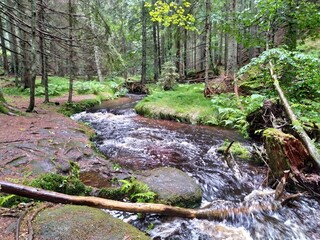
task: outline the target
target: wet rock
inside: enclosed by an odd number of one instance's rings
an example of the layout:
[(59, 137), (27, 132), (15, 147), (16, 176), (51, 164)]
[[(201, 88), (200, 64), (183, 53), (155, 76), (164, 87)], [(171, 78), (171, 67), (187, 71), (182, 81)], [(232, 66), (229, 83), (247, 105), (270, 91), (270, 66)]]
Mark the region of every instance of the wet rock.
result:
[(178, 206), (183, 207), (194, 208), (199, 206), (201, 202), (202, 196), (202, 191), (199, 185), (187, 174), (178, 169), (167, 167), (162, 167), (151, 170), (140, 172), (136, 179), (145, 183), (149, 186), (152, 191), (158, 194), (158, 202), (166, 204)]
[(64, 205), (66, 206), (60, 206), (42, 211), (38, 215), (33, 223), (34, 233), (34, 240), (50, 240), (54, 239), (67, 240), (77, 240), (82, 239), (101, 240), (105, 239), (120, 240), (126, 239), (137, 240), (151, 239), (143, 233), (129, 224), (115, 218), (99, 209), (81, 206)]

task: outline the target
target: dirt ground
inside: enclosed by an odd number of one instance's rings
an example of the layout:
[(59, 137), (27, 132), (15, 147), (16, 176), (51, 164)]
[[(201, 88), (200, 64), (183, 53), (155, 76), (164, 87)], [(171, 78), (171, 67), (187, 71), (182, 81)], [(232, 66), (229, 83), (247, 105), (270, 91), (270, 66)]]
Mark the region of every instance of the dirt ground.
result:
[[(83, 171), (98, 171), (106, 178), (110, 178), (110, 163), (103, 158), (97, 155), (92, 148), (87, 132), (89, 128), (68, 118), (57, 112), (59, 106), (53, 104), (49, 105), (43, 104), (43, 99), (37, 98), (35, 112), (26, 114), (23, 116), (12, 116), (0, 114), (0, 180), (5, 181), (14, 181), (14, 179), (26, 180), (43, 173), (48, 172), (67, 173), (69, 169), (69, 161), (77, 161)], [(0, 233), (1, 239), (14, 239), (17, 220), (21, 212), (19, 209), (13, 212), (0, 208)], [(21, 97), (12, 97), (8, 101), (11, 106), (16, 107), (23, 112), (28, 108), (28, 99)], [(83, 96), (75, 96), (73, 101), (79, 101), (85, 99), (94, 98), (93, 94)], [(67, 101), (67, 96), (51, 99), (51, 102), (58, 102), (62, 104)]]

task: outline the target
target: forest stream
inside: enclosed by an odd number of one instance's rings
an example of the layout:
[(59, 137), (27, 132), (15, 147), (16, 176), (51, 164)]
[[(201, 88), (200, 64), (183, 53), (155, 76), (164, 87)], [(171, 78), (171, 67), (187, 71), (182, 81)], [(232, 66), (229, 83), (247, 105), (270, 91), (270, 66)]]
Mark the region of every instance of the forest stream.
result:
[[(148, 215), (142, 219), (136, 214), (117, 212), (110, 212), (115, 216), (127, 222), (148, 233), (154, 239), (255, 239), (320, 239), (320, 230), (319, 202), (314, 199), (305, 197), (292, 201), (290, 205), (283, 206), (274, 211), (274, 194), (269, 194), (273, 190), (262, 186), (266, 175), (266, 169), (243, 161), (238, 161), (241, 175), (234, 174), (224, 161), (222, 156), (217, 153), (217, 149), (226, 139), (239, 141), (249, 147), (252, 143), (244, 139), (234, 131), (214, 127), (191, 125), (170, 121), (150, 119), (139, 116), (134, 112), (134, 105), (141, 99), (135, 95), (130, 97), (104, 103), (97, 108), (74, 115), (73, 119), (89, 123), (97, 133), (95, 143), (103, 154), (120, 165), (135, 170), (141, 170), (164, 166), (170, 166), (180, 169), (193, 177), (203, 190), (203, 198), (201, 207), (215, 209), (226, 208), (230, 210), (230, 217), (221, 221), (213, 220), (186, 219), (154, 215)], [(244, 206), (251, 211), (247, 213), (232, 215), (232, 209)], [(271, 207), (267, 209), (251, 209), (261, 205)]]

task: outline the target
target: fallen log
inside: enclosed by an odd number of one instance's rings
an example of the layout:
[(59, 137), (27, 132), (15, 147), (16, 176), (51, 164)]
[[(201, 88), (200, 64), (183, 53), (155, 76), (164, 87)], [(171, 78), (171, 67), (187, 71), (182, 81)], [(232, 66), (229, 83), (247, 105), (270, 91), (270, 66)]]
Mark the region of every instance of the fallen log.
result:
[(270, 68), (269, 68), (271, 76), (272, 76), (273, 80), (273, 84), (284, 106), (286, 112), (292, 123), (294, 127), (294, 129), (299, 135), (302, 141), (309, 153), (312, 158), (319, 168), (320, 168), (320, 154), (312, 141), (306, 132), (303, 128), (301, 123), (300, 122), (297, 118), (290, 106), (290, 105), (281, 88), (277, 76), (274, 72), (274, 68), (272, 63), (270, 60), (269, 64)]
[(36, 188), (3, 181), (0, 181), (0, 192), (18, 195), (24, 197), (40, 200), (56, 203), (80, 205), (84, 205), (104, 209), (114, 210), (137, 213), (152, 213), (185, 218), (214, 219), (221, 220), (243, 214), (248, 214), (268, 210), (275, 210), (282, 204), (270, 204), (270, 206), (264, 205), (246, 206), (242, 206), (235, 208), (213, 209), (190, 209), (171, 206), (162, 204), (144, 203), (133, 203), (123, 202), (88, 196), (74, 196)]

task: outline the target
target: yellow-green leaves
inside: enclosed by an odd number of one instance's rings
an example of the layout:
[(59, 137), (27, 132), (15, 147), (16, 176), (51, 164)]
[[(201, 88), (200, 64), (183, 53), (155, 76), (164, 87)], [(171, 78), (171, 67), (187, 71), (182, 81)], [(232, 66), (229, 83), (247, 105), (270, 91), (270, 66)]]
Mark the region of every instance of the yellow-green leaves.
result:
[(150, 14), (152, 21), (161, 23), (165, 26), (168, 27), (172, 25), (176, 25), (182, 27), (183, 27), (188, 30), (195, 31), (196, 29), (194, 25), (195, 23), (195, 19), (193, 15), (189, 13), (189, 9), (191, 6), (190, 2), (183, 0), (182, 3), (177, 3), (173, 1), (169, 2), (169, 3), (159, 0), (160, 1), (156, 1), (154, 5), (147, 3), (144, 6), (150, 9), (149, 15)]

